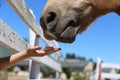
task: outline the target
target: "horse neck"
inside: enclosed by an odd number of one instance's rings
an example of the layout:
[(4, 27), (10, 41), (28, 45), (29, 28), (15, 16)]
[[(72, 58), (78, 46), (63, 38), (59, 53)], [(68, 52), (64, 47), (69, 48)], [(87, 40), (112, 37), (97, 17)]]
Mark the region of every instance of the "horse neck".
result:
[(119, 14), (120, 16), (120, 0), (92, 0), (94, 4), (97, 9), (102, 11), (103, 13), (104, 14), (110, 12), (115, 12)]

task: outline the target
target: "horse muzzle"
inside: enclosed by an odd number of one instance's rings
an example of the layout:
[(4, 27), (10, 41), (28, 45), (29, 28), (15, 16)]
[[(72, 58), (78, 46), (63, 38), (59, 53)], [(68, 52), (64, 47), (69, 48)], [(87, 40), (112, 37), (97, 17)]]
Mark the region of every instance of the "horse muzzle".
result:
[(61, 42), (70, 43), (74, 41), (76, 34), (75, 25), (76, 27), (76, 21), (73, 19), (75, 18), (70, 15), (69, 14), (64, 16), (61, 16), (58, 11), (54, 10), (48, 10), (41, 16), (40, 21), (40, 22), (42, 29), (43, 29), (45, 38), (49, 40), (56, 40)]

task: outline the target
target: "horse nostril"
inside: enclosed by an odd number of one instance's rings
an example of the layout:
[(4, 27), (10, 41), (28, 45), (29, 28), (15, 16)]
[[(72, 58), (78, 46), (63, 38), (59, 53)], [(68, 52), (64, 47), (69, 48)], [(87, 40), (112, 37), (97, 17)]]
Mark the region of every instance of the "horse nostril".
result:
[(55, 11), (48, 11), (50, 12), (46, 12), (45, 16), (44, 14), (44, 19), (46, 27), (46, 29), (50, 31), (50, 32), (54, 32), (55, 30), (55, 25), (57, 24), (58, 18), (58, 13)]
[(67, 25), (68, 26), (70, 26), (75, 27), (76, 23), (74, 20), (70, 20)]
[(48, 23), (49, 23), (55, 20), (56, 16), (56, 13), (54, 12), (49, 12), (46, 20), (47, 22)]
[(54, 32), (55, 30), (55, 25), (57, 24), (58, 20), (58, 18), (59, 16), (57, 11), (46, 11), (48, 12), (44, 12), (46, 13), (42, 15), (40, 19), (40, 22), (43, 29), (48, 30), (51, 32)]

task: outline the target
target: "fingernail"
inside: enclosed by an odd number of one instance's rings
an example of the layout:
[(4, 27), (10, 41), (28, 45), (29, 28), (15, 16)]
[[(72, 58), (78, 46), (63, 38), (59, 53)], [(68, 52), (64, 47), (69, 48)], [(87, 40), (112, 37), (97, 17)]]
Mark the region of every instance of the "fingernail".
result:
[(61, 50), (61, 48), (57, 48), (60, 50)]

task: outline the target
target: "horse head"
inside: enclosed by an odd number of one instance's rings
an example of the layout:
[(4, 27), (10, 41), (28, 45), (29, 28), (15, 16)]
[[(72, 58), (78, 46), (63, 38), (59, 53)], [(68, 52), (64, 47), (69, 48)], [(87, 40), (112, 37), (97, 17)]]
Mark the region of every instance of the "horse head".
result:
[[(80, 33), (81, 33), (86, 30), (93, 21), (98, 17), (106, 13), (111, 11), (112, 10), (101, 8), (103, 7), (99, 7), (99, 5), (100, 1), (106, 2), (104, 0), (96, 0), (96, 3), (95, 0), (48, 0), (46, 4), (40, 19), (40, 22), (44, 32), (45, 37), (50, 40), (54, 40), (53, 39), (61, 42), (70, 43), (74, 41), (76, 37), (77, 34)], [(111, 0), (113, 1), (115, 0)]]

